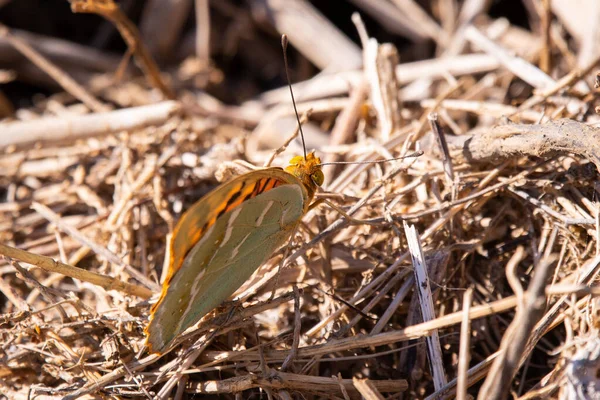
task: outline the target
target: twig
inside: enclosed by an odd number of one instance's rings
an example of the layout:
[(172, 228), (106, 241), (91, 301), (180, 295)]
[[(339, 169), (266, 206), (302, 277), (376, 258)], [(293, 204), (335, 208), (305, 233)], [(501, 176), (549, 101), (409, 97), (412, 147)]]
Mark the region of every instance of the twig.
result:
[(414, 24), (429, 35), (431, 39), (435, 40), (441, 47), (444, 47), (447, 41), (447, 37), (438, 23), (414, 0), (392, 0), (393, 2), (409, 19)]
[(294, 331), (292, 347), (289, 355), (284, 361), (282, 365), (280, 370), (284, 371), (289, 368), (289, 367), (294, 360), (296, 356), (298, 349), (300, 339), (301, 331), (301, 321), (300, 298), (300, 293), (297, 286), (294, 285), (293, 289), (294, 293)]
[(151, 297), (152, 291), (144, 287), (124, 282), (112, 277), (85, 270), (66, 264), (56, 261), (51, 258), (35, 254), (22, 250), (0, 244), (0, 254), (41, 268), (48, 271), (57, 273), (94, 284), (108, 290), (116, 290), (147, 299)]
[(517, 312), (512, 324), (503, 338), (501, 346), (502, 356), (495, 360), (492, 368), (479, 394), (479, 399), (503, 399), (508, 397), (510, 384), (520, 365), (524, 349), (535, 325), (542, 316), (546, 305), (545, 291), (546, 280), (551, 273), (557, 259), (553, 257), (543, 259), (536, 269), (534, 276), (527, 293), (524, 307), (517, 308)]
[(363, 50), (363, 63), (364, 65), (365, 51), (369, 41), (369, 35), (363, 20), (359, 12), (354, 12), (351, 17), (352, 21), (355, 26), (360, 39)]
[[(350, 98), (346, 106), (339, 114), (336, 119), (330, 135), (330, 145), (336, 145), (348, 143), (354, 133), (360, 117), (360, 111), (368, 92), (368, 86), (366, 80), (361, 80), (357, 86), (353, 88), (350, 94)], [(333, 175), (335, 165), (325, 165), (323, 171), (326, 180)], [(324, 162), (328, 163), (337, 161), (339, 157), (335, 152), (324, 156)]]
[(118, 226), (119, 218), (123, 215), (126, 208), (136, 192), (140, 190), (143, 186), (151, 180), (155, 174), (156, 169), (160, 168), (175, 154), (176, 148), (174, 147), (169, 147), (160, 154), (160, 157), (147, 157), (144, 168), (138, 175), (135, 180), (120, 197), (114, 206), (110, 214), (107, 218), (108, 230), (114, 230)]
[(395, 72), (396, 65), (399, 64), (399, 56), (397, 50), (392, 44), (386, 43), (379, 45), (375, 39), (370, 39), (365, 50), (365, 75), (371, 86), (371, 94), (370, 98), (377, 113), (380, 131), (380, 140), (384, 141), (388, 141), (391, 135), (399, 128), (401, 120), (400, 115), (401, 105), (399, 97), (399, 87)]
[(551, 28), (551, 22), (552, 16), (550, 6), (550, 0), (542, 0), (540, 6), (539, 6), (541, 14), (540, 16), (541, 22), (541, 27), (543, 42), (543, 47), (540, 53), (540, 69), (547, 74), (551, 73), (551, 53), (552, 49)]
[(160, 71), (141, 40), (138, 29), (135, 26), (112, 0), (105, 0), (101, 1), (95, 0), (73, 0), (71, 3), (71, 10), (75, 13), (94, 13), (100, 15), (113, 23), (119, 31), (127, 45), (138, 61), (147, 78), (152, 85), (160, 90), (167, 99), (174, 99), (175, 95), (163, 80), (160, 75)]
[[(384, 287), (380, 289), (376, 295), (367, 303), (353, 319), (340, 330), (339, 334), (346, 334), (364, 317), (378, 304), (384, 299), (396, 284), (404, 279), (409, 275), (409, 271), (398, 271), (392, 278), (388, 280)], [(405, 295), (403, 290), (409, 284), (414, 285), (414, 280), (410, 276), (402, 286), (399, 292), (400, 296), (394, 299), (394, 304), (397, 308), (399, 300), (405, 296)], [(385, 314), (379, 319), (371, 334), (378, 328), (380, 333), (391, 316)], [(352, 308), (356, 309), (351, 302), (344, 302), (344, 307)], [(312, 328), (307, 334), (315, 332), (315, 328)], [(360, 296), (356, 295), (353, 300), (360, 298)], [(362, 293), (363, 297), (366, 297), (367, 293)], [(391, 309), (387, 308), (386, 312)], [(331, 316), (326, 319), (330, 320)], [(384, 316), (387, 320), (383, 320)], [(335, 312), (332, 316), (336, 314)]]
[(354, 386), (360, 393), (365, 400), (384, 400), (384, 397), (379, 392), (376, 387), (371, 380), (367, 379), (363, 379), (353, 378), (352, 381)]
[(541, 89), (545, 89), (554, 85), (555, 81), (541, 70), (518, 56), (513, 56), (500, 46), (494, 43), (473, 26), (469, 26), (465, 32), (466, 38), (474, 44), (486, 52), (494, 56), (508, 69), (514, 74), (524, 80), (535, 88)]
[[(545, 116), (543, 114), (534, 110), (530, 109), (519, 112), (519, 108), (513, 106), (497, 103), (478, 101), (450, 99), (445, 99), (439, 105), (438, 107), (453, 111), (464, 111), (479, 115), (484, 115), (496, 118), (500, 118), (518, 113), (521, 121), (538, 122)], [(431, 108), (435, 106), (437, 102), (435, 99), (427, 99), (420, 102), (421, 106), (425, 108)]]
[[(566, 301), (570, 298), (571, 294), (563, 296), (555, 302), (552, 306), (539, 321), (534, 328), (525, 348), (522, 352), (519, 367), (527, 359), (542, 336), (562, 321), (566, 317), (563, 311)], [(600, 273), (600, 256), (596, 256), (586, 261), (583, 265), (579, 267), (578, 274), (575, 280), (575, 284), (589, 284), (599, 277)], [(588, 300), (584, 298), (583, 300), (587, 305)]]
[(414, 285), (414, 278), (411, 277), (404, 282), (395, 295), (392, 301), (384, 313), (378, 319), (376, 324), (370, 333), (375, 334), (381, 333), (388, 322), (396, 312), (399, 307)]
[(42, 118), (37, 120), (16, 122), (0, 124), (1, 133), (0, 138), (0, 149), (11, 145), (20, 146), (30, 145), (37, 142), (46, 143), (51, 143), (82, 138), (115, 133), (120, 131), (138, 129), (148, 126), (161, 124), (181, 111), (179, 103), (172, 101), (168, 101), (150, 105), (125, 109), (103, 113), (75, 116), (65, 116), (58, 118)]
[(167, 399), (174, 386), (179, 382), (184, 371), (188, 369), (204, 351), (212, 341), (218, 335), (218, 329), (208, 334), (201, 336), (192, 347), (190, 351), (177, 363), (177, 370), (162, 387), (156, 395), (156, 399)]
[(210, 15), (209, 0), (195, 0), (196, 30), (196, 57), (207, 66), (210, 61)]
[[(569, 119), (565, 119), (538, 125), (512, 124), (496, 126), (481, 135), (475, 135), (465, 142), (461, 152), (468, 161), (489, 161), (527, 155), (539, 157), (550, 157), (554, 155), (573, 153), (583, 156), (596, 165), (596, 167), (600, 172), (600, 128), (594, 127)], [(451, 148), (459, 143), (451, 143)]]
[(581, 66), (587, 65), (592, 59), (596, 58), (599, 50), (600, 29), (596, 22), (600, 16), (600, 3), (592, 1), (585, 5), (585, 19), (580, 22), (584, 29), (584, 34), (581, 38), (580, 50), (577, 56), (578, 65)]
[(38, 67), (50, 76), (68, 92), (81, 101), (93, 111), (98, 112), (105, 112), (110, 109), (99, 101), (83, 87), (74, 80), (32, 47), (24, 40), (11, 34), (8, 28), (0, 23), (0, 36), (9, 42), (13, 47), (19, 51)]
[(339, 371), (337, 376), (331, 376), (338, 381), (339, 385), (341, 391), (343, 396), (344, 396), (344, 400), (350, 400), (350, 398), (348, 392), (345, 387), (343, 383), (343, 380), (341, 376), (341, 372), (340, 374)]
[(518, 112), (524, 112), (541, 103), (551, 96), (566, 88), (571, 87), (589, 74), (600, 62), (600, 55), (590, 61), (587, 65), (580, 69), (576, 68), (557, 81), (556, 84), (544, 90), (536, 91), (534, 96), (528, 99), (519, 107)]
[[(256, 326), (254, 330), (255, 335), (255, 339), (257, 344), (257, 349), (259, 354), (260, 362), (260, 369), (263, 376), (267, 376), (270, 375), (264, 355), (263, 346), (261, 343), (260, 338), (257, 331), (256, 332)], [(272, 391), (269, 387), (264, 387), (266, 388), (262, 388), (267, 394), (268, 400), (273, 400), (273, 396)]]
[[(313, 392), (330, 392), (339, 393), (339, 385), (343, 384), (346, 390), (353, 393), (357, 393), (352, 380), (348, 379), (337, 380), (332, 378), (288, 373), (275, 373), (274, 375), (264, 376), (249, 375), (217, 381), (209, 381), (203, 382), (193, 385), (188, 389), (188, 393), (218, 394), (221, 393), (233, 393), (258, 387), (277, 389), (306, 390)], [(404, 392), (408, 387), (406, 380), (371, 380), (371, 382), (378, 391), (385, 392)]]
[[(456, 75), (466, 75), (487, 72), (497, 69), (500, 64), (496, 58), (486, 54), (467, 54), (446, 58), (425, 60), (397, 65), (395, 70), (399, 85), (404, 85), (419, 79), (427, 79), (442, 78), (445, 74)], [(297, 95), (298, 101), (302, 101), (329, 96), (340, 95), (347, 93), (349, 89), (348, 83), (356, 85), (363, 75), (362, 71), (348, 71), (336, 73), (318, 75), (309, 80), (293, 84), (294, 91)], [(289, 97), (289, 90), (286, 86), (263, 93), (260, 97), (261, 101), (266, 105), (278, 104)]]
[[(435, 319), (431, 321), (418, 324), (399, 330), (381, 333), (377, 335), (358, 335), (342, 339), (332, 339), (322, 345), (299, 347), (297, 358), (308, 358), (343, 351), (374, 346), (380, 346), (411, 339), (418, 339), (434, 331), (455, 325), (460, 324), (464, 316), (462, 310)], [(472, 307), (469, 314), (470, 320), (481, 318), (506, 311), (516, 307), (517, 302), (515, 295), (507, 298), (486, 304)], [(239, 356), (234, 352), (207, 352), (206, 355), (210, 357), (218, 355), (223, 362), (229, 353), (232, 359), (239, 361), (260, 361), (256, 351), (248, 351)], [(272, 361), (283, 361), (290, 353), (286, 350), (273, 350), (265, 353), (266, 357)]]
[(387, 1), (383, 0), (350, 0), (355, 4), (369, 14), (388, 30), (393, 33), (404, 36), (416, 42), (420, 42), (428, 38), (429, 33), (417, 28), (414, 22), (410, 17), (405, 15), (403, 11)]
[(103, 257), (108, 261), (120, 266), (122, 266), (134, 277), (139, 281), (155, 291), (159, 290), (158, 286), (134, 268), (125, 263), (115, 254), (105, 247), (95, 243), (84, 235), (76, 228), (63, 222), (58, 214), (55, 213), (47, 207), (39, 203), (33, 203), (32, 208), (44, 217), (57, 226), (57, 228), (64, 232), (82, 244), (92, 249), (97, 254)]
[(431, 128), (434, 135), (437, 139), (440, 149), (442, 156), (442, 161), (444, 166), (444, 170), (447, 180), (451, 185), (454, 180), (454, 173), (451, 156), (450, 155), (445, 135), (438, 121), (436, 113), (431, 113), (428, 115), (428, 119)]
[(457, 400), (467, 400), (467, 384), (469, 363), (471, 358), (470, 338), (471, 332), (471, 322), (469, 318), (469, 313), (471, 305), (472, 294), (473, 290), (469, 287), (465, 292), (463, 299), (463, 319), (461, 324), (459, 358), (457, 376)]
[[(87, 70), (107, 73), (115, 70), (119, 64), (119, 58), (107, 52), (98, 49), (55, 37), (42, 35), (19, 29), (10, 28), (11, 36), (18, 38), (27, 43), (46, 58), (59, 65), (69, 65)], [(6, 39), (0, 38), (0, 54), (3, 59), (11, 59), (14, 55), (19, 53)]]
[[(405, 221), (404, 228), (412, 260), (415, 279), (415, 285), (419, 298), (423, 322), (427, 322), (435, 319), (435, 314), (429, 279), (424, 255), (419, 237), (414, 226), (409, 226)], [(426, 337), (429, 361), (432, 372), (435, 390), (442, 388), (447, 382), (447, 380), (443, 365), (442, 353), (437, 330), (433, 330), (430, 336)]]
[(255, 3), (265, 8), (264, 13), (255, 12), (261, 19), (268, 18), (270, 23), (281, 33), (288, 35), (290, 43), (319, 68), (331, 71), (341, 71), (359, 68), (363, 64), (359, 48), (342, 32), (330, 21), (323, 16), (313, 5), (304, 0), (300, 0), (292, 2), (283, 2), (276, 0), (260, 0)]
[(127, 367), (121, 366), (97, 379), (92, 381), (88, 381), (84, 386), (63, 397), (63, 400), (75, 400), (85, 395), (102, 389), (112, 382), (130, 373), (143, 369), (156, 362), (160, 357), (156, 355), (151, 355), (142, 359), (133, 361), (128, 364)]
[[(16, 261), (12, 261), (11, 263), (13, 266), (21, 275), (23, 279), (33, 286), (34, 290), (38, 291), (45, 299), (49, 303), (55, 303), (55, 297), (62, 300), (68, 299), (66, 295), (60, 291), (55, 289), (46, 287), (35, 278), (28, 270), (24, 268)], [(67, 319), (68, 315), (60, 303), (56, 307), (62, 318)]]
[[(499, 356), (499, 352), (495, 352), (484, 360), (473, 367), (469, 369), (467, 376), (468, 380), (467, 385), (470, 387), (485, 377), (494, 360)], [(457, 377), (449, 382), (444, 387), (432, 394), (426, 397), (425, 400), (432, 400), (449, 399), (453, 398), (456, 393), (457, 387)]]

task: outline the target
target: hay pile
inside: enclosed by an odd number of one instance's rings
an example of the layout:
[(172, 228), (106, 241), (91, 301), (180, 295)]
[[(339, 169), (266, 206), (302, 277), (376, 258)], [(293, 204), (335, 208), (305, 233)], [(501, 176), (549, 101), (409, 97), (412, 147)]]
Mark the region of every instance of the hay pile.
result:
[[(599, 5), (591, 0), (574, 10), (566, 1), (524, 1), (521, 13), (482, 1), (357, 1), (316, 9), (308, 2), (253, 1), (240, 4), (202, 1), (190, 2), (130, 2), (124, 12), (109, 0), (71, 1), (72, 10), (106, 18), (53, 10), (48, 18), (68, 18), (74, 24), (96, 23), (96, 47), (1, 26), (0, 89), (0, 197), (0, 393), (9, 398), (75, 398), (79, 396), (189, 398), (199, 394), (240, 398), (465, 398), (467, 393), (483, 399), (597, 396), (599, 288), (595, 285), (600, 259), (599, 205), (600, 133), (593, 76), (600, 58)], [(221, 181), (249, 169), (247, 162), (285, 166), (291, 155), (302, 152), (296, 137), (285, 151), (281, 146), (294, 132), (296, 123), (287, 87), (267, 90), (274, 80), (280, 85), (283, 70), (277, 30), (290, 36), (294, 88), (308, 146), (327, 162), (374, 160), (413, 155), (401, 161), (326, 166), (324, 189), (317, 194), (353, 216), (352, 222), (325, 204), (309, 212), (287, 249), (282, 249), (239, 290), (236, 301), (228, 301), (182, 337), (171, 351), (161, 357), (145, 352), (143, 335), (153, 294), (159, 292), (167, 237), (182, 212)], [(1, 7), (6, 25), (26, 26), (25, 1)], [(118, 38), (118, 30), (130, 50), (123, 59), (98, 45)], [(71, 265), (94, 273), (67, 277)], [(369, 16), (362, 18), (348, 15), (355, 9)], [(285, 253), (288, 265), (278, 271)]]

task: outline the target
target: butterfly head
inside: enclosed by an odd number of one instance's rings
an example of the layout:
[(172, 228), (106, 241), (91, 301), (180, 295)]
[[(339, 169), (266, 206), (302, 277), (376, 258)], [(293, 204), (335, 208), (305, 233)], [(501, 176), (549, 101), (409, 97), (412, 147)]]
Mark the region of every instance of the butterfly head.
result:
[(324, 181), (324, 175), (322, 171), (320, 158), (316, 156), (313, 151), (305, 156), (295, 156), (290, 161), (290, 165), (285, 168), (286, 171), (295, 176), (301, 181), (309, 193), (309, 196), (312, 198), (318, 186), (322, 185)]

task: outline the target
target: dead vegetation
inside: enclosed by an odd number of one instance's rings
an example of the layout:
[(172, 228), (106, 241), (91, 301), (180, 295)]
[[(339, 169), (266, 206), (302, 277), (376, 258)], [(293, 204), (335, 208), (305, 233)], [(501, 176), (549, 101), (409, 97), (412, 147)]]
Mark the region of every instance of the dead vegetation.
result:
[[(320, 10), (307, 1), (123, 2), (123, 11), (109, 0), (72, 0), (72, 11), (90, 13), (97, 28), (93, 46), (2, 25), (0, 35), (0, 195), (0, 398), (189, 398), (206, 394), (228, 398), (461, 398), (597, 398), (599, 308), (600, 222), (599, 206), (600, 134), (594, 77), (600, 58), (600, 3), (595, 1), (522, 0), (521, 25), (496, 15), (511, 8), (486, 1), (355, 0)], [(248, 167), (239, 158), (261, 166), (296, 128), (287, 87), (265, 90), (268, 77), (283, 76), (278, 33), (287, 33), (294, 48), (292, 75), (307, 142), (326, 162), (386, 159), (422, 150), (425, 154), (399, 162), (326, 166), (324, 190), (317, 195), (337, 204), (359, 222), (350, 222), (326, 205), (309, 212), (288, 250), (287, 267), (278, 272), (283, 250), (238, 291), (237, 296), (180, 338), (176, 347), (161, 357), (147, 354), (143, 345), (151, 294), (159, 292), (167, 236), (183, 210), (224, 179)], [(6, 25), (27, 20), (19, 15), (28, 2), (0, 2)], [(50, 95), (31, 94), (25, 107), (16, 102), (15, 82), (24, 82)], [(126, 44), (123, 57), (102, 49), (118, 31)], [(281, 166), (301, 151), (296, 139), (272, 163)], [(335, 7), (365, 13), (368, 29), (359, 16), (336, 17)], [(378, 43), (378, 35), (402, 44)]]

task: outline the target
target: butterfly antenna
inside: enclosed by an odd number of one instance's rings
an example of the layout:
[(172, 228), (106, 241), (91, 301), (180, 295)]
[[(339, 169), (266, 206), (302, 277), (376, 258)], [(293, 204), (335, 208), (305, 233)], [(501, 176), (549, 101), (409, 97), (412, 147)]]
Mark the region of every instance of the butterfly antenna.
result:
[(318, 164), (318, 166), (333, 165), (354, 165), (375, 164), (384, 163), (401, 160), (408, 158), (412, 158), (419, 157), (425, 153), (421, 150), (420, 150), (404, 156), (387, 159), (379, 160), (356, 161), (352, 161), (344, 162), (346, 161), (328, 162)]
[(281, 38), (281, 42), (283, 53), (284, 62), (285, 70), (287, 81), (289, 87), (295, 114), (297, 120), (302, 141), (304, 156), (305, 161), (307, 157), (306, 150), (306, 146), (301, 124), (295, 101), (289, 74), (289, 70), (287, 56), (287, 50), (288, 40), (287, 35), (283, 34)]

